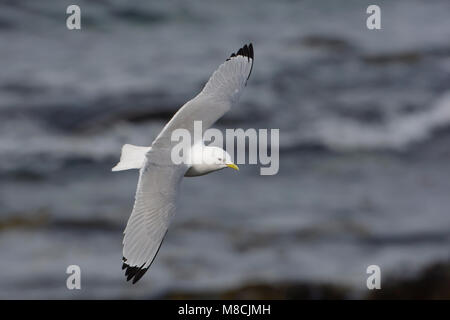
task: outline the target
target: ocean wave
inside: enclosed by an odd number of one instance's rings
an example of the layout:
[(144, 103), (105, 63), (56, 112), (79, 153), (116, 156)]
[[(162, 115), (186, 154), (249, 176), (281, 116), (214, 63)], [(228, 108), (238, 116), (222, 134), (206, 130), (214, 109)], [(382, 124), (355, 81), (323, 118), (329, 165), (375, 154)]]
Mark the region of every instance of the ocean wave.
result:
[[(165, 123), (156, 119), (148, 121), (118, 121), (102, 130), (95, 130), (91, 132), (71, 133), (57, 132), (50, 130), (42, 123), (28, 119), (19, 118), (6, 121), (0, 129), (0, 171), (28, 170), (48, 170), (52, 171), (76, 160), (80, 160), (96, 162), (110, 162), (119, 157), (121, 146), (125, 143), (130, 143), (138, 145), (149, 145)], [(299, 150), (314, 152), (326, 150), (340, 152), (369, 151), (405, 151), (413, 148), (421, 142), (430, 141), (437, 134), (450, 125), (450, 91), (428, 108), (401, 116), (394, 116), (380, 123), (367, 124), (340, 117), (321, 118), (311, 124), (307, 132), (301, 131), (284, 131), (280, 127), (280, 152)]]
[(291, 132), (285, 135), (285, 140), (281, 142), (282, 147), (291, 149), (314, 146), (316, 148), (320, 146), (326, 149), (340, 152), (364, 150), (369, 151), (383, 150), (400, 151), (404, 151), (419, 143), (432, 139), (435, 134), (446, 128), (450, 125), (450, 91), (441, 96), (432, 106), (423, 110), (400, 115), (394, 115), (379, 123), (369, 124), (355, 121), (347, 118), (335, 117), (322, 118), (318, 120), (309, 128), (309, 133), (303, 134), (296, 132)]

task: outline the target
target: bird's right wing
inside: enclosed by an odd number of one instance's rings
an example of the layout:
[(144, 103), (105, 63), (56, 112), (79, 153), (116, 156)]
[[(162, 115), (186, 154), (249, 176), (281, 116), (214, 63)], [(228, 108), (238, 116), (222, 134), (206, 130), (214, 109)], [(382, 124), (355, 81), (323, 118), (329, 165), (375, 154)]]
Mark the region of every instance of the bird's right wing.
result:
[[(194, 138), (194, 121), (201, 121), (203, 130), (208, 129), (232, 107), (238, 100), (244, 88), (251, 73), (254, 59), (253, 46), (250, 44), (243, 47), (229, 57), (212, 75), (201, 92), (196, 97), (189, 101), (179, 109), (155, 140), (152, 145), (155, 149), (159, 147), (166, 147), (172, 144), (171, 139), (171, 135), (174, 130), (181, 128), (188, 130)], [(197, 142), (193, 140), (193, 144)]]
[(146, 160), (145, 166), (140, 171), (139, 181), (138, 183), (133, 210), (124, 232), (123, 247), (123, 269), (126, 269), (125, 274), (128, 280), (133, 279), (133, 283), (139, 280), (144, 274), (152, 263), (157, 254), (166, 233), (171, 220), (175, 213), (176, 199), (180, 182), (186, 170), (180, 166), (167, 165), (163, 166), (158, 166)]

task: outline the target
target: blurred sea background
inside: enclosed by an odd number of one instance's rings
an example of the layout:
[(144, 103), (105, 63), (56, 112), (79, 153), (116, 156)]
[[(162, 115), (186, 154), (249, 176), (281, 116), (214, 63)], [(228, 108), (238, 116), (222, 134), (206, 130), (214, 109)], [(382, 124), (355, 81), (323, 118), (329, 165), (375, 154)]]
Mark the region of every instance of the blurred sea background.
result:
[[(366, 8), (374, 1), (265, 1), (174, 1), (99, 1), (1, 0), (0, 11), (0, 299), (30, 299), (226, 297), (376, 298), (384, 293), (370, 293), (366, 288), (367, 265), (380, 265), (384, 292), (391, 287), (392, 297), (450, 297), (450, 2), (446, 0), (421, 1), (415, 0), (375, 1), (381, 8), (381, 30), (371, 31), (366, 28)], [(280, 170), (276, 176), (260, 176), (258, 165), (241, 165), (241, 171), (224, 170), (204, 177), (184, 179), (179, 209), (157, 258), (147, 274), (135, 285), (126, 282), (122, 269), (122, 233), (132, 209), (138, 171), (111, 173), (124, 143), (148, 146), (178, 108), (198, 93), (214, 70), (234, 51), (252, 41), (256, 52), (254, 70), (238, 106), (217, 123), (217, 128), (280, 128)], [(81, 6), (82, 30), (69, 32), (66, 27), (66, 7), (72, 3)], [(73, 264), (81, 266), (81, 290), (66, 289), (66, 267)], [(408, 283), (407, 290), (394, 289), (398, 283)], [(439, 289), (425, 289), (430, 283), (439, 284)], [(414, 280), (424, 284), (418, 292)]]

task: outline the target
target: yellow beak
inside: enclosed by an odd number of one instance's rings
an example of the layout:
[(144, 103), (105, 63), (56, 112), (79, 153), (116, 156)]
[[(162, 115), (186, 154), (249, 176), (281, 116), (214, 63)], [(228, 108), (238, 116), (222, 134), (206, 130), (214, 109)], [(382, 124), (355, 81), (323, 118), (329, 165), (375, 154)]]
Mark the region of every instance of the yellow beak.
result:
[(234, 169), (238, 171), (239, 171), (239, 168), (236, 164), (232, 163), (231, 164), (227, 164), (227, 167)]

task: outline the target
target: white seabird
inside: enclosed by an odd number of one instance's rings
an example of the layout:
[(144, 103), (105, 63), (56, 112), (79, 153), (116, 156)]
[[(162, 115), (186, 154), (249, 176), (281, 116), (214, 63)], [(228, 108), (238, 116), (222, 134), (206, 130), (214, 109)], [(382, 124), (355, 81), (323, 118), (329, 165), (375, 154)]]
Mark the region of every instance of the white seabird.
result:
[(133, 284), (137, 282), (149, 268), (158, 252), (169, 226), (171, 219), (175, 213), (178, 189), (183, 176), (199, 176), (228, 167), (238, 170), (237, 166), (233, 163), (229, 154), (224, 150), (217, 147), (205, 146), (202, 140), (192, 142), (190, 156), (194, 164), (184, 163), (175, 165), (171, 158), (171, 151), (176, 142), (171, 141), (171, 135), (174, 130), (181, 128), (187, 129), (194, 138), (194, 121), (201, 121), (203, 130), (208, 129), (212, 125), (236, 104), (251, 73), (254, 59), (253, 46), (250, 44), (243, 47), (229, 57), (213, 74), (203, 89), (196, 97), (189, 101), (180, 108), (159, 134), (150, 147), (140, 147), (127, 144), (123, 146), (120, 161), (112, 170), (117, 171), (132, 169), (140, 169), (139, 177), (133, 210), (124, 232), (123, 247), (123, 268), (128, 281), (132, 279)]

